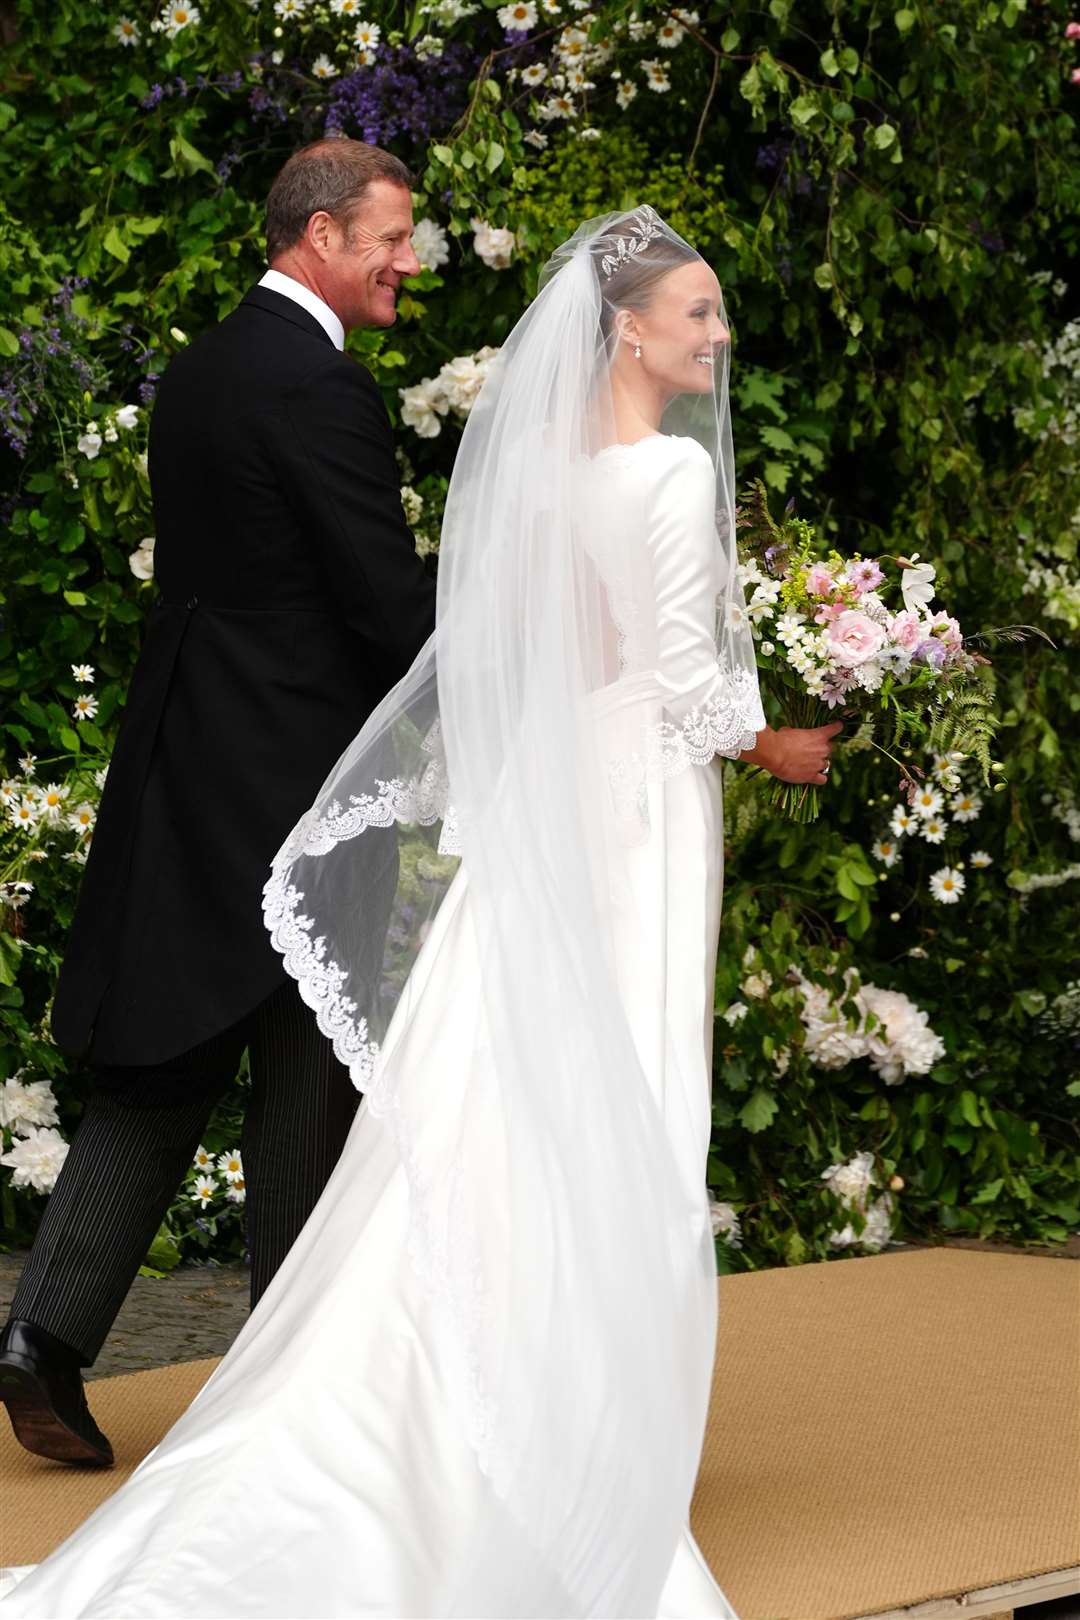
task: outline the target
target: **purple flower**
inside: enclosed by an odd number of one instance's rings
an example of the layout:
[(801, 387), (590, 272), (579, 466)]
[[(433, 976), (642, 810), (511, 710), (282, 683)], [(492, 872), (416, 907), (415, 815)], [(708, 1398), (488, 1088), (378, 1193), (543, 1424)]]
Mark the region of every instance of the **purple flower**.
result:
[(468, 91), (480, 58), (475, 51), (458, 42), (450, 42), (440, 56), (419, 61), (407, 46), (377, 48), (375, 64), (344, 77), (334, 85), (325, 122), (325, 134), (343, 132), (384, 147), (403, 140), (418, 153), (430, 139), (451, 128), (468, 104)]
[(931, 669), (937, 672), (941, 670), (944, 664), (946, 655), (946, 648), (941, 641), (934, 639), (928, 639), (921, 642), (915, 650), (913, 658), (924, 663)]
[(861, 559), (848, 562), (845, 569), (846, 577), (860, 595), (875, 588), (884, 579), (884, 574), (877, 562), (872, 559)]
[(140, 104), (144, 110), (152, 110), (160, 104), (165, 94), (164, 87), (156, 82), (142, 99)]

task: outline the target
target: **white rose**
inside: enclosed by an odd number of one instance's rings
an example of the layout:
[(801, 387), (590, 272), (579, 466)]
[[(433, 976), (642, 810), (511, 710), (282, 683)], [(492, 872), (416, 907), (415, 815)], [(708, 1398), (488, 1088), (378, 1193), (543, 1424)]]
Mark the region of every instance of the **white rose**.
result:
[(513, 233), (508, 229), (491, 227), (487, 222), (475, 218), (470, 222), (474, 233), (474, 249), (478, 256), (492, 269), (501, 270), (509, 267), (515, 245)]
[(874, 1068), (888, 1084), (898, 1084), (905, 1076), (926, 1074), (945, 1054), (944, 1042), (929, 1026), (927, 1014), (916, 1006), (906, 995), (869, 984), (862, 987), (858, 999), (865, 1013), (871, 1014), (879, 1021), (878, 1027), (867, 1035), (867, 1050)]
[(426, 218), (416, 223), (412, 236), (412, 246), (422, 267), (436, 271), (450, 259), (447, 232), (436, 222)]
[(424, 379), (420, 384), (398, 390), (402, 403), (402, 421), (420, 436), (431, 438), (438, 436), (441, 430), (439, 417), (446, 414), (449, 404), (438, 379)]
[(142, 581), (148, 581), (154, 578), (154, 557), (155, 537), (151, 536), (143, 539), (136, 550), (129, 555), (129, 566), (135, 577)]
[(767, 997), (772, 983), (771, 976), (766, 972), (756, 972), (749, 975), (740, 987), (742, 994), (753, 999), (763, 999)]
[(5, 1080), (0, 1091), (0, 1126), (22, 1134), (27, 1129), (55, 1125), (58, 1121), (57, 1105), (50, 1083), (46, 1080), (24, 1084), (16, 1076)]
[(859, 1152), (846, 1163), (829, 1166), (820, 1178), (835, 1196), (850, 1207), (864, 1209), (873, 1179), (873, 1156), (868, 1152)]

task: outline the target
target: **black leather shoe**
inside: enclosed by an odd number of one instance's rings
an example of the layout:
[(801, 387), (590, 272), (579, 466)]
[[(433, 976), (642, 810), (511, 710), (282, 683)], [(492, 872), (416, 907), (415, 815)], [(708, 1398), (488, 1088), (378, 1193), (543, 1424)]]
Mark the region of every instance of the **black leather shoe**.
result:
[(12, 1320), (0, 1337), (0, 1399), (7, 1407), (16, 1438), (28, 1452), (67, 1463), (106, 1467), (113, 1465), (113, 1447), (97, 1426), (89, 1410), (77, 1357), (51, 1334), (27, 1321)]

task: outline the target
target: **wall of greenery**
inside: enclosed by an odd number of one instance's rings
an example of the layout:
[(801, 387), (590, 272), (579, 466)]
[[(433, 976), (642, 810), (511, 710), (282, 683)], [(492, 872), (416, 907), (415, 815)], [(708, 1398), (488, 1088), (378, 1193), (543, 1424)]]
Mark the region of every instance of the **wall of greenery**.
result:
[[(844, 554), (923, 556), (952, 612), (990, 657), (1000, 723), (993, 780), (910, 754), (942, 796), (940, 842), (899, 803), (895, 765), (858, 743), (839, 752), (820, 821), (801, 828), (774, 819), (749, 771), (728, 767), (728, 892), (717, 1000), (715, 1135), (709, 1175), (722, 1265), (790, 1263), (945, 1233), (1059, 1243), (1080, 1223), (1080, 809), (1076, 798), (1080, 693), (1068, 670), (1080, 633), (1080, 310), (1069, 287), (1080, 234), (1080, 28), (1059, 5), (990, 0), (713, 3), (673, 13), (645, 0), (538, 0), (482, 6), (462, 0), (200, 0), (200, 5), (21, 3), (0, 7), (0, 497), (3, 501), (0, 755), (5, 821), (0, 837), (0, 1243), (26, 1242), (78, 1114), (87, 1079), (50, 1045), (45, 1019), (105, 768), (154, 583), (145, 436), (156, 381), (177, 349), (228, 312), (262, 271), (261, 208), (272, 175), (293, 149), (329, 129), (386, 144), (414, 167), (426, 269), (403, 298), (398, 326), (350, 339), (383, 388), (396, 425), (407, 509), (423, 552), (435, 552), (445, 478), (485, 361), (533, 292), (542, 259), (584, 217), (647, 200), (702, 250), (722, 278), (734, 332), (733, 405), (740, 480), (763, 479), (778, 511), (790, 499)], [(235, 1140), (235, 1107), (224, 1113), (172, 1211), (153, 1263), (242, 1248), (242, 1183), (216, 1160)], [(963, 879), (944, 899), (932, 879), (945, 864)]]

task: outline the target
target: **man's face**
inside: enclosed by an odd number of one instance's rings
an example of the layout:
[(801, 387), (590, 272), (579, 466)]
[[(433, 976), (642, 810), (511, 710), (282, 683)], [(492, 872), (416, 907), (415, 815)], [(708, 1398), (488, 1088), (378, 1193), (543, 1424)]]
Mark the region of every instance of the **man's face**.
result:
[(331, 221), (328, 245), (330, 249), (323, 271), (326, 301), (334, 308), (346, 330), (362, 326), (387, 327), (395, 323), (397, 293), (403, 278), (419, 273), (420, 265), (411, 245), (413, 223), (410, 191), (385, 179), (372, 182), (346, 230)]

